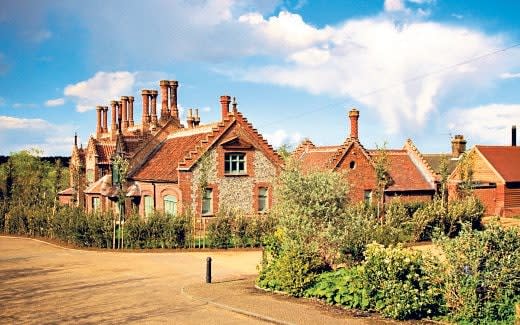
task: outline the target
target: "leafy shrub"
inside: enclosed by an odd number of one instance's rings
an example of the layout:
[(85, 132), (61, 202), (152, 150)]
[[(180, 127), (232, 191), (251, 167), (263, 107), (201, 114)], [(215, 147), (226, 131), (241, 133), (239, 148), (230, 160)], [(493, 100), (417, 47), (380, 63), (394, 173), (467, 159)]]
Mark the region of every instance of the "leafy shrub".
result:
[(207, 237), (209, 241), (211, 247), (220, 248), (226, 248), (231, 247), (232, 243), (233, 235), (233, 223), (234, 215), (223, 209), (222, 209), (210, 223), (207, 229)]
[(417, 319), (427, 316), (431, 316), (442, 310), (442, 291), (440, 285), (439, 270), (435, 261), (424, 257), (420, 252), (403, 249), (401, 246), (385, 248), (378, 244), (369, 244), (365, 253), (366, 259), (363, 265), (363, 278), (365, 282), (365, 287), (368, 291), (371, 307), (385, 316), (397, 319)]
[(463, 224), (469, 223), (473, 229), (481, 229), (481, 221), (485, 211), (484, 207), (478, 198), (471, 196), (467, 196), (461, 199), (449, 201), (449, 204), (443, 203), (441, 199), (437, 197), (433, 200), (416, 211), (413, 216), (413, 236), (415, 240), (431, 240), (434, 229), (437, 228), (444, 234), (450, 237), (454, 237), (458, 235)]
[(467, 227), (463, 229), (459, 237), (452, 239), (445, 238), (439, 242), (446, 256), (447, 269), (444, 276), (445, 286), (445, 299), (453, 319), (460, 322), (477, 323), (514, 323), (515, 303), (520, 302), (520, 231), (515, 228), (505, 229), (497, 225), (491, 224), (485, 231), (472, 231)]
[(363, 270), (361, 266), (355, 266), (351, 268), (341, 268), (335, 271), (323, 273), (318, 277), (314, 286), (305, 291), (305, 295), (323, 300), (330, 304), (337, 304), (348, 308), (366, 310), (370, 308), (370, 302), (367, 290), (364, 285)]
[(384, 316), (398, 319), (409, 319), (435, 315), (443, 311), (442, 288), (440, 278), (440, 272), (436, 262), (422, 256), (421, 253), (404, 249), (400, 246), (385, 248), (380, 244), (369, 244), (365, 253), (366, 259), (361, 265), (348, 269), (341, 269), (335, 272), (322, 274), (314, 286), (306, 291), (307, 296), (323, 299), (329, 303), (341, 305), (346, 307), (381, 312)]
[(315, 249), (302, 247), (295, 243), (287, 245), (281, 250), (281, 254), (269, 264), (265, 260), (256, 283), (261, 287), (274, 290), (282, 291), (297, 297), (302, 296), (306, 290), (312, 286), (319, 274), (329, 269)]

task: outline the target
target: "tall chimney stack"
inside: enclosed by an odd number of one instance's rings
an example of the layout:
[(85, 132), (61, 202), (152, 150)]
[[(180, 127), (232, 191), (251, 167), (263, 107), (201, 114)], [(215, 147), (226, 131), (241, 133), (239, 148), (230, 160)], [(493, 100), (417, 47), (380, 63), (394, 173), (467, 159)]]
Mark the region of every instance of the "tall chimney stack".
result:
[(194, 123), (194, 120), (192, 112), (193, 111), (190, 107), (190, 109), (188, 109), (187, 118), (186, 117), (187, 123), (188, 128), (192, 128)]
[(102, 106), (96, 106), (97, 118), (96, 135), (99, 136), (102, 132), (102, 120), (101, 122), (102, 116), (101, 112), (103, 108)]
[(157, 126), (157, 122), (158, 122), (156, 107), (157, 107), (157, 101), (158, 91), (156, 90), (150, 90), (151, 104), (151, 121), (152, 125)]
[(221, 110), (221, 117), (223, 121), (228, 115), (229, 113), (229, 106), (231, 101), (231, 97), (226, 95), (222, 96), (220, 96)]
[(467, 141), (465, 140), (463, 135), (455, 135), (451, 142), (452, 144), (452, 156), (453, 158), (457, 158), (466, 151), (466, 145)]
[(150, 121), (149, 102), (149, 94), (150, 96), (149, 90), (143, 90), (141, 91), (142, 97), (142, 123), (143, 131), (144, 131), (148, 130)]
[(512, 136), (511, 146), (512, 144), (512, 146), (516, 146), (516, 125), (513, 125), (512, 128), (512, 134), (511, 132)]
[(198, 108), (194, 109), (195, 113), (195, 114), (193, 118), (193, 126), (198, 126), (200, 123), (199, 109)]
[(117, 118), (117, 101), (113, 101), (115, 100), (111, 101), (111, 107), (112, 111), (111, 120), (111, 132), (114, 136), (116, 134), (117, 130), (117, 122), (116, 124)]
[(170, 94), (169, 97), (170, 106), (169, 108), (171, 116), (177, 119), (178, 121), (179, 117), (177, 103), (177, 99), (178, 81), (172, 80), (169, 83)]
[(351, 123), (350, 130), (350, 138), (354, 139), (358, 139), (358, 127), (359, 111), (356, 109), (354, 108), (350, 110), (348, 115), (350, 119), (350, 125)]
[(108, 112), (108, 108), (109, 107), (106, 106), (102, 107), (102, 114), (103, 118), (102, 129), (102, 133), (107, 133), (108, 131), (107, 124)]
[(161, 102), (161, 113), (160, 120), (163, 121), (167, 120), (170, 114), (170, 110), (168, 102), (169, 96), (169, 90), (170, 84), (168, 80), (161, 80), (160, 82)]
[(120, 99), (122, 106), (121, 108), (122, 112), (122, 129), (125, 130), (128, 128), (128, 97), (126, 96), (121, 96), (121, 99)]
[(128, 96), (128, 116), (129, 122), (128, 126), (131, 127), (135, 126), (134, 125), (134, 120), (133, 116), (134, 110), (134, 100), (135, 100), (133, 96)]

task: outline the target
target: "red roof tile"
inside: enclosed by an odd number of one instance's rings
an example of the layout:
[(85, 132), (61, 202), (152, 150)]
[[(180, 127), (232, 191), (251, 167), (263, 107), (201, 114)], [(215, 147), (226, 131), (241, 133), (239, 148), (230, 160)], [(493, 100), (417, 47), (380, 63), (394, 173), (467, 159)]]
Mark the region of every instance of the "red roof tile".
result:
[(98, 156), (98, 163), (110, 163), (110, 160), (115, 150), (115, 143), (96, 143), (96, 152)]
[(485, 146), (477, 145), (476, 147), (506, 182), (515, 182), (520, 181), (520, 147), (504, 146)]
[(309, 170), (316, 169), (321, 170), (329, 168), (329, 164), (334, 155), (339, 147), (337, 146), (329, 146), (325, 147), (318, 147), (309, 149), (301, 154), (300, 158), (302, 165), (303, 170)]
[(193, 149), (208, 133), (198, 133), (180, 137), (174, 137), (166, 139), (158, 148), (155, 152), (153, 152), (144, 164), (139, 168), (135, 174), (131, 176), (133, 179), (142, 180), (149, 180), (162, 181), (177, 182), (178, 180), (177, 168), (179, 163), (189, 151)]
[[(387, 191), (398, 191), (421, 190), (433, 190), (432, 186), (427, 181), (415, 164), (412, 161), (405, 150), (387, 150), (389, 174), (393, 182), (387, 189)], [(374, 158), (378, 155), (378, 151), (374, 150), (369, 150), (370, 154)]]

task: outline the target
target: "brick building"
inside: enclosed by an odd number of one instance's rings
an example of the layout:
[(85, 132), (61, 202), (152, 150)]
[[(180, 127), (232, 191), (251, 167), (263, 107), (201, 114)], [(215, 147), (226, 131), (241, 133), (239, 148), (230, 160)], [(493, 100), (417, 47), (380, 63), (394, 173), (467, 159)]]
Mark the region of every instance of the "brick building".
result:
[[(303, 170), (327, 170), (344, 171), (349, 185), (349, 199), (353, 202), (370, 201), (376, 188), (376, 164), (377, 158), (381, 151), (366, 149), (361, 143), (358, 137), (358, 128), (359, 110), (353, 109), (349, 111), (350, 127), (350, 136), (346, 138), (343, 144), (336, 146), (316, 146), (308, 139), (301, 143), (296, 149), (292, 156), (301, 161)], [(429, 201), (435, 193), (435, 173), (421, 157), (419, 152), (409, 139), (402, 149), (385, 150), (387, 161), (387, 167), (390, 180), (389, 185), (384, 192), (386, 201), (399, 196), (404, 202), (421, 201)]]
[(138, 211), (140, 215), (148, 215), (156, 210), (174, 214), (188, 209), (201, 216), (212, 216), (224, 206), (235, 206), (250, 214), (266, 211), (272, 202), (272, 179), (279, 173), (282, 163), (281, 158), (239, 111), (235, 101), (231, 104), (231, 97), (220, 96), (221, 119), (217, 122), (201, 125), (198, 110), (189, 109), (185, 125), (181, 124), (177, 102), (178, 81), (164, 81), (160, 81), (161, 104), (160, 117), (156, 110), (158, 93), (154, 90), (142, 90), (143, 105), (141, 124), (134, 123), (133, 96), (123, 96), (120, 101), (111, 101), (111, 126), (108, 130), (108, 107), (98, 106), (96, 133), (90, 137), (86, 148), (79, 147), (76, 139), (73, 147), (70, 166), (71, 178), (71, 187), (60, 193), (60, 202), (81, 205), (88, 211), (116, 211), (119, 192), (112, 178), (115, 157), (123, 157), (130, 164), (123, 188), (126, 198), (125, 209)]
[[(472, 172), (472, 181), (473, 193), (482, 201), (486, 208), (486, 214), (490, 215), (505, 216), (511, 216), (520, 215), (520, 147), (514, 146), (487, 146), (477, 145), (468, 152), (468, 165)], [(457, 188), (463, 180), (462, 165), (458, 165), (449, 177), (450, 189), (450, 198), (457, 197)]]

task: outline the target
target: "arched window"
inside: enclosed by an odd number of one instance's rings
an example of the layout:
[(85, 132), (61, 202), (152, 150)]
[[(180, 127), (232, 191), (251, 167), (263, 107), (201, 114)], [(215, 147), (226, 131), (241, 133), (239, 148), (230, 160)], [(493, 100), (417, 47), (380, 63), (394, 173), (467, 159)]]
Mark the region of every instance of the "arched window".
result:
[(177, 211), (177, 199), (175, 196), (171, 195), (168, 195), (164, 196), (164, 210), (165, 214), (170, 215), (176, 215)]

